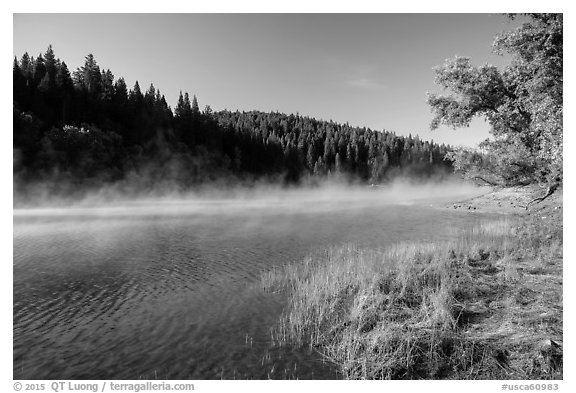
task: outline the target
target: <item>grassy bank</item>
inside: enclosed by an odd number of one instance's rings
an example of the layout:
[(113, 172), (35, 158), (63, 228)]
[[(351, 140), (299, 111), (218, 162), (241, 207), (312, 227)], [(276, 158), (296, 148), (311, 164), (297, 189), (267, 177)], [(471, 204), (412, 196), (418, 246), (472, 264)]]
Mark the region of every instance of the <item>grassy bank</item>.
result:
[(346, 379), (412, 379), (416, 378), (479, 379), (562, 379), (562, 210), (550, 206), (522, 216), (507, 217), (471, 228), (461, 233), (455, 233), (452, 241), (428, 244), (401, 244), (382, 250), (365, 250), (351, 246), (328, 249), (322, 256), (267, 273), (261, 280), (268, 291), (286, 291), (290, 303), (274, 333), (275, 345), (312, 346), (333, 362)]

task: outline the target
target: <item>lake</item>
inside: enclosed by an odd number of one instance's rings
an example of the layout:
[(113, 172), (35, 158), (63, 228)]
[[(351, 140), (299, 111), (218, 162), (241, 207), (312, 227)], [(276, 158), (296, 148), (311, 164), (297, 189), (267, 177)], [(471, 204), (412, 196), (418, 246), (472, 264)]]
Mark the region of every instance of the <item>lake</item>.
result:
[(249, 195), (239, 198), (154, 200), (65, 208), (14, 209), (13, 222), (13, 292), (13, 379), (247, 379), (288, 378), (313, 379), (338, 378), (335, 368), (307, 348), (276, 348), (271, 345), (271, 331), (283, 310), (285, 299), (280, 295), (263, 292), (259, 284), (261, 274), (274, 267), (295, 263), (332, 245), (352, 242), (360, 247), (381, 247), (401, 241), (441, 239), (483, 217), (437, 207), (439, 201), (461, 198), (475, 191), (451, 195), (412, 192), (394, 195), (377, 191), (292, 193), (267, 197)]

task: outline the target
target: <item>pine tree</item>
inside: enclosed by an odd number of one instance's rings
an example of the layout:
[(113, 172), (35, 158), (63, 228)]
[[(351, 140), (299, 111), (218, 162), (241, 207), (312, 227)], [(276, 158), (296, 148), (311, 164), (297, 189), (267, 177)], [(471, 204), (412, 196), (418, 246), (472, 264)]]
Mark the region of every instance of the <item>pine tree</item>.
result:
[(106, 102), (111, 102), (114, 96), (114, 76), (108, 68), (106, 71), (102, 71), (101, 76), (101, 95), (102, 99)]
[(342, 161), (339, 153), (336, 153), (335, 158), (335, 171), (337, 174), (341, 174), (343, 170), (342, 169)]
[(72, 97), (74, 93), (74, 85), (68, 68), (65, 62), (58, 63), (55, 79), (55, 84), (56, 94), (59, 100), (61, 106), (60, 117), (64, 122), (68, 122), (70, 119), (70, 115), (72, 104)]
[(381, 167), (382, 165), (383, 172), (385, 172), (389, 166), (389, 156), (387, 152), (388, 151), (384, 151), (383, 155), (382, 156), (382, 162)]
[[(57, 64), (52, 47), (50, 44), (47, 50), (44, 55), (44, 60), (46, 71), (46, 72), (49, 76), (49, 78), (53, 81), (55, 81), (56, 77), (57, 67), (56, 69)], [(51, 89), (54, 86), (50, 86)]]
[(150, 85), (150, 86), (146, 92), (145, 97), (147, 100), (152, 101), (155, 99), (156, 94), (156, 90), (152, 82)]
[(313, 171), (314, 175), (318, 176), (322, 176), (326, 174), (326, 168), (325, 164), (323, 160), (323, 157), (319, 157), (314, 166), (314, 170)]
[(327, 136), (324, 142), (324, 161), (328, 169), (329, 168), (330, 168), (332, 163), (334, 162), (335, 152), (335, 146), (333, 137)]
[(55, 82), (50, 76), (50, 74), (46, 72), (44, 76), (38, 85), (38, 90), (44, 93), (48, 93), (52, 88), (55, 84)]
[(57, 69), (55, 80), (56, 86), (60, 92), (64, 91), (65, 92), (70, 91), (73, 87), (73, 82), (69, 71), (65, 62), (62, 62)]
[(100, 69), (93, 55), (90, 54), (86, 56), (84, 65), (76, 70), (73, 74), (73, 79), (75, 84), (78, 88), (86, 90), (90, 93), (95, 94), (100, 92), (102, 75), (101, 74)]
[(315, 166), (317, 158), (317, 155), (314, 146), (313, 142), (311, 142), (308, 146), (308, 152), (307, 150), (306, 160), (308, 167), (311, 171), (314, 171)]
[(185, 93), (185, 98), (183, 95), (181, 90), (180, 92), (177, 104), (175, 110), (175, 116), (180, 119), (188, 121), (190, 117), (191, 113), (191, 107), (189, 99), (188, 93)]
[(350, 167), (349, 169), (353, 171), (354, 169), (355, 157), (354, 150), (351, 144), (352, 143), (348, 143), (346, 149), (346, 161)]
[[(186, 108), (186, 112), (193, 113), (194, 108), (191, 105), (189, 97), (189, 94), (186, 92), (184, 96), (184, 107)], [(197, 105), (197, 102), (196, 103)]]
[(37, 87), (40, 83), (44, 77), (46, 73), (46, 69), (42, 55), (39, 55), (34, 62), (33, 69), (33, 82), (35, 87)]
[(17, 101), (21, 101), (21, 97), (23, 96), (26, 85), (26, 81), (19, 65), (16, 57), (14, 57), (13, 68), (13, 89), (14, 99)]
[(141, 104), (143, 97), (138, 81), (136, 81), (134, 86), (132, 90), (129, 93), (129, 101), (137, 105)]
[[(200, 115), (200, 112), (198, 102), (196, 97), (194, 94), (191, 106), (191, 112), (193, 117), (196, 117)], [(186, 92), (186, 99), (188, 99), (188, 96)]]
[(32, 78), (33, 70), (32, 60), (27, 52), (25, 52), (20, 61), (20, 68), (22, 72), (24, 77), (27, 81), (27, 85)]
[(115, 105), (123, 105), (127, 102), (128, 98), (128, 93), (127, 86), (125, 82), (124, 78), (119, 78), (116, 82), (114, 86), (114, 96), (113, 98)]

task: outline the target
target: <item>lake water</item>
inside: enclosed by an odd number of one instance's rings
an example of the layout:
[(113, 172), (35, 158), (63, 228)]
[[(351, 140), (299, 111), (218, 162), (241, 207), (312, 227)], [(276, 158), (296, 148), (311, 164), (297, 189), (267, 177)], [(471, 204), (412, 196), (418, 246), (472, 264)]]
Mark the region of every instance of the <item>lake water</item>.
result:
[(296, 378), (305, 379), (338, 378), (334, 368), (306, 348), (278, 349), (271, 346), (270, 332), (282, 311), (285, 299), (280, 296), (263, 292), (259, 285), (260, 274), (274, 267), (297, 262), (307, 255), (341, 243), (354, 243), (362, 247), (381, 247), (400, 241), (437, 239), (448, 236), (451, 231), (471, 224), (471, 216), (450, 210), (430, 207), (428, 198), (416, 194), (399, 199), (373, 192), (358, 194), (307, 194), (282, 197), (176, 201), (153, 201), (126, 203), (110, 207), (88, 207), (14, 210), (13, 319), (13, 379), (169, 379)]

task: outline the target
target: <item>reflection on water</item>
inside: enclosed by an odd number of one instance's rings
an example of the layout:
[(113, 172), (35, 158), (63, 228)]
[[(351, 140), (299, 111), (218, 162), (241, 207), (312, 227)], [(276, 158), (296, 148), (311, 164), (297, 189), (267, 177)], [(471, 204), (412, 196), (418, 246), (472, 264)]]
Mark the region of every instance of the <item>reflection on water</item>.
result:
[(236, 201), (136, 203), (114, 208), (16, 210), (14, 216), (14, 371), (14, 379), (130, 379), (147, 378), (170, 379), (255, 378), (338, 378), (333, 368), (307, 349), (272, 349), (269, 331), (282, 311), (284, 300), (278, 295), (263, 293), (258, 286), (259, 273), (276, 266), (298, 261), (307, 254), (317, 252), (330, 245), (347, 242), (374, 247), (411, 239), (426, 240), (446, 235), (446, 228), (457, 228), (469, 223), (470, 218), (454, 212), (417, 205), (386, 204), (372, 197), (360, 205), (344, 200), (300, 200), (298, 205), (280, 200), (264, 204), (247, 199), (240, 204)]

